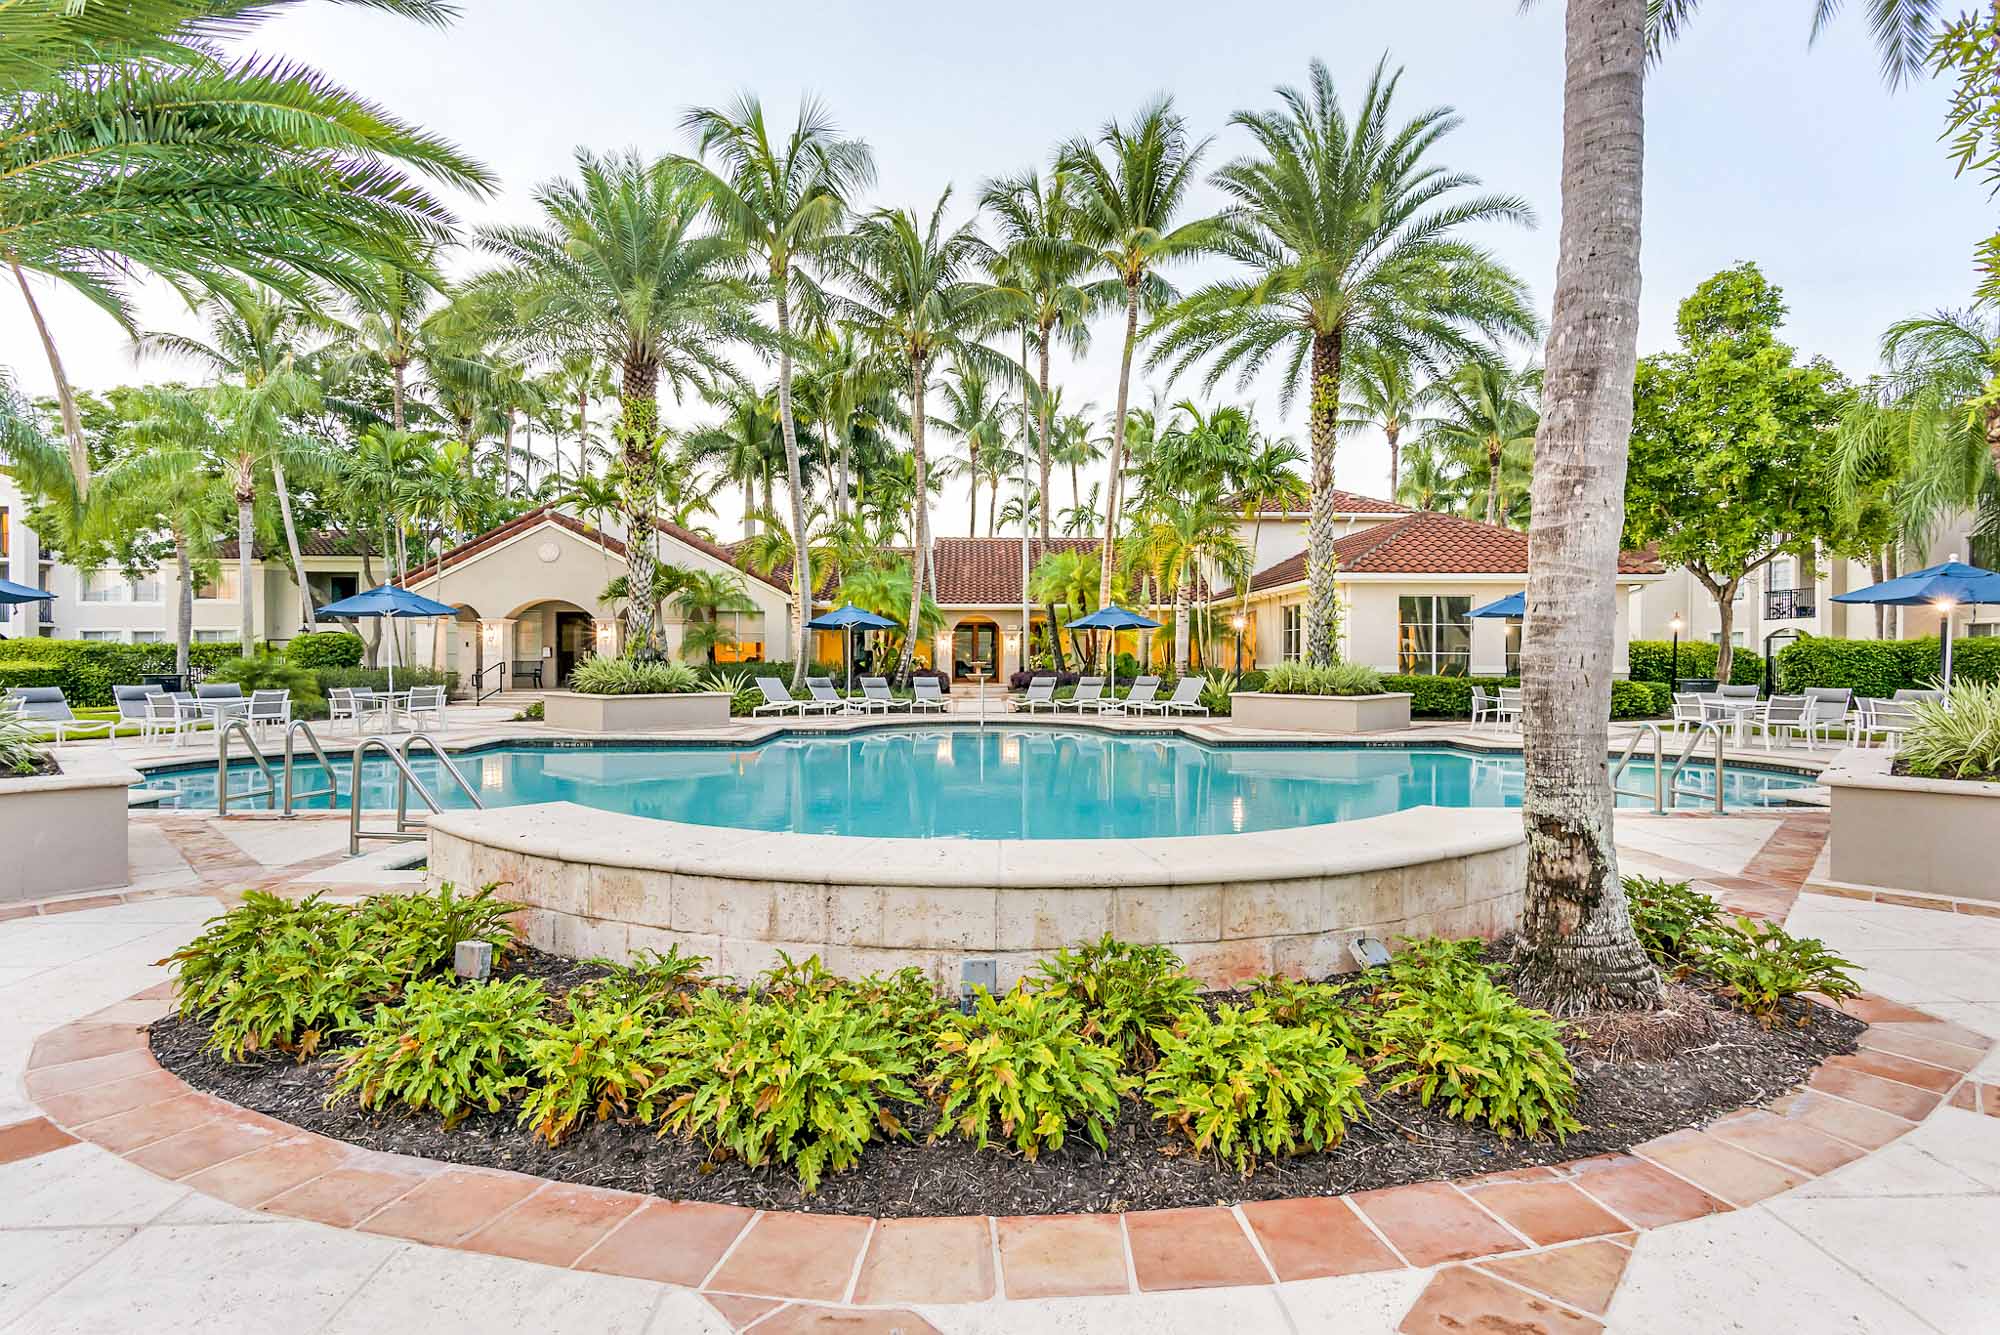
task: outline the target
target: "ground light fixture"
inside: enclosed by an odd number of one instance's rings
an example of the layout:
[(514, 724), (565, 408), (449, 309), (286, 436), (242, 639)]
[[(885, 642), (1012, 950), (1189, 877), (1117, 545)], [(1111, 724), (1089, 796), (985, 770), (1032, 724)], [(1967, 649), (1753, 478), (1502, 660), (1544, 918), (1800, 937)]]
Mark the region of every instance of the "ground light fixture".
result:
[(1231, 623), (1235, 636), (1235, 671), (1239, 676), (1242, 672), (1242, 645), (1243, 633), (1247, 623), (1245, 617), (1240, 613), (1231, 617)]
[(1670, 679), (1675, 690), (1679, 690), (1678, 657), (1679, 640), (1684, 627), (1682, 616), (1677, 612), (1669, 623), (1672, 634), (1672, 665), (1670, 669)]

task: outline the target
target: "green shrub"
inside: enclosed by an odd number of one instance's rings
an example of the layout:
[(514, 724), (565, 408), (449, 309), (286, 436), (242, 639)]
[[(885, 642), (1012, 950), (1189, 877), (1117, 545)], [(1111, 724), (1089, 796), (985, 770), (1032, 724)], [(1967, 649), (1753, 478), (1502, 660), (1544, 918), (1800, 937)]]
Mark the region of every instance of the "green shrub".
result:
[(545, 720), (545, 704), (543, 700), (538, 699), (531, 702), (515, 715), (512, 721), (519, 722), (532, 721), (539, 722)]
[(1944, 701), (1918, 701), (1912, 708), (1913, 719), (1898, 752), (1913, 774), (1957, 778), (2000, 778), (2000, 682), (1955, 682)]
[(528, 1048), (546, 1001), (540, 980), (524, 979), (469, 984), (439, 979), (412, 983), (399, 1004), (379, 1006), (371, 1020), (356, 1033), (356, 1045), (342, 1058), (329, 1104), (355, 1096), (363, 1108), (373, 1109), (397, 1103), (412, 1111), (435, 1111), (450, 1129), (476, 1109), (496, 1112), (525, 1087)]
[(1515, 687), (1519, 685), (1518, 678), (1478, 677), (1450, 677), (1410, 674), (1390, 674), (1382, 677), (1382, 690), (1411, 694), (1411, 716), (1423, 718), (1469, 718), (1471, 713), (1471, 694), (1473, 686), (1482, 686), (1492, 695), (1500, 686)]
[(1812, 687), (1851, 688), (1857, 696), (1888, 697), (1912, 684), (1908, 678), (1908, 662), (1899, 641), (1860, 641), (1808, 636), (1783, 647), (1776, 656), (1776, 686), (1781, 693), (1799, 694)]
[(1350, 1123), (1366, 1116), (1361, 1088), (1367, 1080), (1346, 1049), (1319, 1026), (1291, 1026), (1277, 1022), (1261, 1009), (1222, 1004), (1212, 1017), (1198, 1006), (1183, 1012), (1171, 1029), (1158, 1032), (1159, 1060), (1145, 1081), (1145, 1095), (1157, 1115), (1190, 1141), (1198, 1154), (1212, 1151), (1247, 1175), (1260, 1157), (1329, 1150), (1341, 1142)]
[[(1953, 683), (2000, 683), (2000, 637), (1955, 637), (1953, 643)], [(1903, 657), (1907, 688), (1935, 688), (1943, 679), (1941, 642), (1935, 636), (1897, 642)]]
[(1430, 936), (1402, 939), (1397, 950), (1381, 973), (1391, 991), (1450, 990), (1490, 979), (1499, 967), (1483, 961), (1484, 943), (1478, 938), (1455, 939)]
[(1265, 670), (1252, 668), (1240, 674), (1237, 687), (1238, 691), (1255, 692), (1268, 690), (1268, 674)]
[(364, 660), (365, 646), (362, 636), (349, 632), (306, 632), (296, 636), (284, 646), (284, 657), (296, 666), (309, 670), (324, 668), (359, 668)]
[[(73, 641), (29, 637), (20, 639), (0, 639), (0, 667), (15, 663), (31, 664), (39, 669), (55, 668), (57, 679), (2, 681), (0, 685), (56, 685), (62, 687), (72, 707), (113, 707), (113, 685), (139, 685), (147, 675), (175, 671), (175, 646), (170, 642), (127, 644), (99, 641)], [(238, 645), (233, 643), (198, 643), (190, 646), (190, 664), (198, 671), (208, 671), (240, 654)]]
[(0, 775), (26, 776), (39, 772), (47, 762), (45, 749), (37, 743), (42, 730), (27, 722), (0, 697)]
[(689, 664), (665, 661), (640, 662), (620, 657), (594, 655), (581, 661), (571, 672), (568, 687), (577, 693), (593, 695), (622, 695), (690, 693), (702, 689), (700, 674)]
[(685, 990), (703, 983), (703, 971), (710, 957), (681, 953), (678, 944), (671, 944), (667, 953), (641, 949), (623, 964), (611, 964), (610, 974), (581, 985), (577, 990), (590, 996), (594, 1002), (617, 1009), (662, 1013), (684, 996)]
[(1337, 983), (1313, 983), (1273, 974), (1253, 979), (1249, 993), (1250, 1002), (1277, 1023), (1291, 1026), (1320, 1028), (1344, 1051), (1358, 1056), (1368, 1049), (1366, 1034), (1372, 1015), (1367, 1007), (1358, 1003), (1349, 985)]
[(1383, 676), (1376, 670), (1361, 664), (1343, 662), (1327, 666), (1316, 666), (1301, 662), (1284, 662), (1266, 671), (1265, 689), (1273, 693), (1319, 696), (1343, 696), (1377, 694), (1383, 690)]
[(800, 1004), (731, 998), (709, 989), (697, 1001), (662, 1077), (664, 1088), (677, 1091), (665, 1111), (662, 1131), (702, 1138), (712, 1149), (731, 1153), (754, 1168), (774, 1159), (794, 1169), (806, 1194), (815, 1190), (826, 1172), (846, 1170), (876, 1135), (907, 1136), (888, 1101), (917, 1102), (918, 1096), (907, 1082), (915, 1068), (878, 1014), (839, 994)]
[(1774, 923), (1758, 923), (1740, 916), (1735, 923), (1702, 932), (1696, 939), (1698, 970), (1716, 980), (1735, 1003), (1767, 1025), (1776, 1020), (1783, 999), (1811, 991), (1837, 1000), (1856, 995), (1861, 990), (1850, 972), (1857, 966), (1829, 950), (1818, 939), (1793, 937)]
[[(69, 695), (70, 674), (61, 667), (53, 663), (24, 660), (0, 662), (0, 694), (9, 688), (54, 686), (64, 688)], [(72, 705), (81, 710), (89, 706), (77, 706), (73, 695), (71, 695)]]
[(310, 718), (322, 716), (326, 708), (317, 678), (311, 671), (278, 655), (264, 651), (253, 657), (232, 659), (219, 665), (210, 672), (206, 681), (220, 683), (236, 682), (246, 695), (256, 690), (285, 690), (290, 692), (293, 718)]
[[(1628, 642), (1629, 675), (1632, 680), (1673, 684), (1675, 649), (1672, 640), (1635, 640)], [(1678, 646), (1678, 676), (1682, 678), (1714, 677), (1720, 647), (1713, 643), (1683, 639)], [(1746, 685), (1762, 683), (1764, 667), (1762, 656), (1739, 646), (1733, 653), (1730, 684)]]
[(493, 946), (496, 958), (503, 957), (513, 947), (515, 939), (510, 917), (526, 906), (493, 897), (498, 884), (487, 884), (470, 895), (460, 895), (448, 881), (435, 892), (373, 895), (355, 909), (365, 926), (384, 942), (408, 949), (417, 972), (429, 973), (451, 968), (456, 942), (482, 939)]
[[(358, 668), (314, 668), (313, 675), (323, 695), (335, 687), (383, 691), (388, 689), (390, 674), (386, 668)], [(449, 694), (457, 691), (459, 675), (456, 671), (444, 671), (422, 666), (398, 666), (394, 673), (395, 689), (404, 690), (420, 687), (444, 686)]]
[(1165, 1025), (1194, 1002), (1200, 988), (1171, 948), (1159, 945), (1137, 945), (1116, 940), (1108, 932), (1101, 940), (1073, 949), (1065, 948), (1037, 963), (1033, 985), (1055, 998), (1073, 1001), (1084, 1018), (1082, 1037), (1107, 1044), (1125, 1061), (1151, 1061), (1152, 1031)]
[(650, 1007), (580, 990), (571, 992), (562, 1022), (541, 1021), (525, 1047), (525, 1066), (529, 1089), (518, 1120), (551, 1147), (569, 1135), (585, 1118), (651, 1125), (660, 1109), (661, 1074), (672, 1059), (674, 1034), (658, 1025)]
[(856, 1005), (874, 1012), (894, 1036), (900, 1050), (914, 1061), (920, 1060), (931, 1048), (935, 1031), (945, 1013), (944, 1001), (923, 969), (912, 966), (887, 974), (870, 974), (847, 985), (847, 991)]
[(1668, 968), (1691, 967), (1699, 935), (1717, 925), (1721, 918), (1720, 908), (1710, 896), (1693, 889), (1690, 883), (1635, 875), (1623, 877), (1623, 887), (1628, 900), (1631, 917), (1641, 943), (1655, 963)]
[(1240, 688), (1240, 679), (1232, 672), (1211, 669), (1203, 673), (1204, 685), (1198, 701), (1209, 709), (1211, 716), (1222, 717), (1230, 716), (1232, 710), (1231, 696)]
[(699, 688), (706, 691), (724, 691), (730, 694), (730, 713), (732, 717), (752, 716), (755, 710), (763, 701), (761, 693), (748, 673), (733, 673), (719, 667), (704, 674)]
[(927, 1087), (940, 1102), (940, 1118), (931, 1136), (935, 1139), (951, 1129), (987, 1148), (995, 1130), (1031, 1160), (1044, 1148), (1060, 1150), (1075, 1122), (1100, 1149), (1108, 1147), (1106, 1128), (1116, 1121), (1119, 1097), (1132, 1083), (1120, 1074), (1118, 1052), (1085, 1036), (1083, 1013), (1075, 1003), (1052, 993), (1018, 988), (998, 1000), (980, 989), (972, 1015), (945, 1014), (934, 1040), (932, 1074)]
[(809, 1001), (831, 996), (843, 989), (843, 980), (825, 968), (817, 953), (796, 961), (781, 948), (777, 953), (779, 962), (763, 971), (752, 981), (750, 989), (753, 995), (790, 1002)]
[(1386, 1092), (1413, 1091), (1426, 1107), (1441, 1099), (1449, 1115), (1469, 1123), (1482, 1123), (1506, 1139), (1518, 1133), (1533, 1138), (1550, 1131), (1560, 1139), (1581, 1127), (1572, 1112), (1577, 1100), (1573, 1069), (1560, 1040), (1559, 1025), (1545, 1012), (1527, 1007), (1480, 972), (1461, 973), (1447, 986), (1409, 988), (1376, 1020), (1377, 1072), (1389, 1076)]
[(1613, 680), (1609, 718), (1620, 720), (1651, 718), (1670, 711), (1670, 698), (1666, 709), (1661, 707), (1653, 684), (1624, 680)]

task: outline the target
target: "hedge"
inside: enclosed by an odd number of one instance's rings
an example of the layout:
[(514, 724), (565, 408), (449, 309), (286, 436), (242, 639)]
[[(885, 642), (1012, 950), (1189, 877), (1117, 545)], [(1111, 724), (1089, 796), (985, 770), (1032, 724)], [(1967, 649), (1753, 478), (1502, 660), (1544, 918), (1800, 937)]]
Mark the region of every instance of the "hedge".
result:
[(9, 662), (0, 662), (0, 689), (35, 686), (64, 686), (67, 679), (64, 669), (52, 663), (17, 660)]
[[(1776, 655), (1777, 690), (1795, 695), (1810, 687), (1850, 688), (1857, 696), (1886, 697), (1901, 689), (1922, 689), (1942, 677), (1942, 646), (1936, 637), (1913, 640), (1852, 640), (1810, 636), (1788, 645)], [(1954, 681), (2000, 681), (2000, 637), (1956, 639), (1953, 646)]]
[(326, 668), (332, 669), (361, 667), (365, 649), (362, 637), (350, 632), (308, 632), (297, 635), (285, 645), (284, 658), (294, 665), (308, 670)]
[[(1471, 694), (1473, 686), (1481, 686), (1494, 693), (1500, 687), (1518, 687), (1518, 677), (1451, 677), (1420, 675), (1384, 675), (1383, 690), (1390, 692), (1406, 692), (1412, 695), (1411, 712), (1413, 718), (1470, 718)], [(1627, 681), (1613, 681), (1610, 718), (1622, 720), (1660, 716), (1670, 712), (1670, 690), (1661, 684)]]
[[(1674, 644), (1670, 641), (1632, 640), (1628, 647), (1630, 677), (1633, 681), (1671, 683), (1674, 675)], [(1713, 677), (1720, 647), (1712, 643), (1683, 640), (1678, 647), (1679, 676), (1683, 678)], [(1730, 682), (1738, 685), (1762, 684), (1764, 667), (1762, 657), (1753, 651), (1738, 647), (1733, 655)]]
[[(55, 667), (59, 676), (54, 680), (12, 684), (61, 685), (72, 707), (108, 707), (114, 704), (113, 685), (139, 685), (146, 675), (175, 671), (175, 647), (170, 641), (138, 644), (29, 638), (0, 640), (0, 664), (24, 662)], [(198, 643), (190, 646), (190, 663), (203, 673), (241, 655), (234, 641), (226, 643)]]

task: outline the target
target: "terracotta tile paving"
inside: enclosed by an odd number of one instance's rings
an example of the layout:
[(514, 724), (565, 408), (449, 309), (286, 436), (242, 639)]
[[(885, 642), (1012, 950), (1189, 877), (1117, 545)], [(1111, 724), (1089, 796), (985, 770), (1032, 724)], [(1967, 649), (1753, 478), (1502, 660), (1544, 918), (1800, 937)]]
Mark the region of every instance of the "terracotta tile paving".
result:
[(729, 1205), (651, 1200), (623, 1222), (576, 1263), (579, 1269), (636, 1277), (698, 1288), (755, 1216), (753, 1211)]
[[(1937, 1064), (1965, 1063), (1960, 1069), (1968, 1069), (1993, 1048), (1995, 1041), (1976, 1031), (1944, 1021), (1927, 1020), (1919, 1022), (1887, 1022), (1874, 1024), (1861, 1041), (1883, 1047), (1886, 1040), (1905, 1038), (1940, 1042), (1970, 1049), (1972, 1054), (1969, 1061), (1964, 1053), (1948, 1052), (1943, 1054), (1951, 1059)], [(1922, 1060), (1933, 1060), (1915, 1052), (1907, 1052), (1903, 1055), (1917, 1056)]]
[(870, 1233), (871, 1220), (856, 1216), (767, 1213), (758, 1217), (707, 1286), (713, 1289), (826, 1302), (844, 1301), (857, 1261)]
[(70, 1025), (44, 1035), (36, 1043), (30, 1055), (28, 1066), (30, 1071), (145, 1047), (144, 1032), (132, 1025)]
[(1930, 1018), (1923, 1012), (1897, 1002), (1871, 995), (1863, 995), (1835, 1003), (1840, 1010), (1872, 1024), (1897, 1021), (1912, 1022), (1927, 1022)]
[(1588, 1194), (1636, 1226), (1654, 1228), (1729, 1210), (1727, 1202), (1657, 1166), (1631, 1155), (1609, 1155), (1568, 1164), (1568, 1177)]
[(1787, 1096), (1771, 1106), (1773, 1111), (1866, 1150), (1880, 1149), (1913, 1128), (1914, 1122), (1877, 1109), (1810, 1090)]
[(992, 1297), (996, 1291), (992, 1241), (986, 1217), (884, 1220), (879, 1222), (869, 1242), (852, 1300), (861, 1304), (889, 1304), (901, 1302), (978, 1302)]
[(1856, 1053), (1829, 1059), (1830, 1063), (1939, 1094), (1949, 1091), (1960, 1079), (1960, 1072), (1864, 1045)]
[(781, 1300), (752, 1298), (737, 1295), (719, 1294), (704, 1295), (705, 1300), (720, 1313), (733, 1329), (740, 1331), (753, 1322), (784, 1305)]
[(187, 1086), (170, 1072), (155, 1069), (146, 1073), (59, 1094), (37, 1095), (37, 1102), (52, 1119), (64, 1125), (81, 1125), (179, 1096)]
[(39, 1100), (45, 1096), (66, 1093), (149, 1073), (159, 1069), (150, 1052), (143, 1049), (127, 1049), (105, 1055), (29, 1071), (25, 1079), (27, 1091)]
[(276, 1138), (270, 1131), (236, 1118), (218, 1117), (186, 1131), (155, 1142), (126, 1156), (129, 1161), (160, 1176), (179, 1179), (271, 1144)]
[(1475, 1188), (1470, 1192), (1475, 1200), (1540, 1247), (1625, 1231), (1627, 1224), (1567, 1182), (1540, 1182), (1503, 1183)]
[(1600, 1322), (1466, 1266), (1456, 1265), (1443, 1268), (1429, 1283), (1397, 1330), (1405, 1335), (1467, 1335), (1468, 1331), (1499, 1335), (1591, 1335), (1604, 1329)]
[(1479, 1263), (1479, 1268), (1591, 1314), (1604, 1315), (1631, 1256), (1629, 1249), (1608, 1241), (1592, 1241), (1521, 1256), (1495, 1258)]
[(424, 1178), (417, 1174), (347, 1164), (286, 1191), (264, 1203), (262, 1209), (342, 1228), (350, 1228), (414, 1188)]
[(643, 1198), (632, 1194), (552, 1182), (459, 1243), (465, 1249), (563, 1267), (571, 1265), (643, 1204)]
[(761, 1335), (803, 1335), (807, 1332), (849, 1332), (860, 1335), (936, 1335), (936, 1327), (915, 1313), (905, 1310), (863, 1310), (830, 1308), (801, 1304), (791, 1304), (758, 1322), (755, 1329)]
[(1342, 1198), (1309, 1198), (1247, 1203), (1239, 1208), (1250, 1223), (1265, 1254), (1280, 1281), (1301, 1280), (1402, 1268), (1403, 1264)]
[(1709, 1135), (1814, 1175), (1824, 1174), (1866, 1156), (1864, 1150), (1791, 1119), (1783, 1118), (1758, 1110), (1748, 1110), (1720, 1120), (1708, 1128)]
[(365, 1231), (440, 1245), (453, 1243), (480, 1228), (540, 1187), (540, 1179), (453, 1169), (428, 1178), (359, 1225)]
[(221, 1114), (217, 1102), (201, 1094), (187, 1093), (175, 1098), (153, 1103), (76, 1127), (77, 1135), (115, 1153), (125, 1154), (216, 1119)]
[(1236, 1215), (1227, 1208), (1205, 1207), (1128, 1213), (1125, 1222), (1137, 1285), (1142, 1290), (1224, 1287), (1271, 1282), (1271, 1273), (1257, 1254)]
[(1823, 1065), (1808, 1081), (1809, 1088), (1851, 1100), (1911, 1120), (1920, 1120), (1931, 1112), (1940, 1100), (1939, 1095), (1896, 1082), (1884, 1080), (1855, 1070)]
[(57, 1127), (45, 1118), (33, 1118), (0, 1127), (0, 1165), (37, 1156), (76, 1143), (76, 1139)]
[(185, 1179), (186, 1185), (245, 1208), (254, 1208), (274, 1197), (338, 1167), (348, 1156), (347, 1147), (321, 1137), (311, 1136), (282, 1142), (198, 1172)]
[(1525, 1248), (1525, 1244), (1454, 1188), (1441, 1183), (1427, 1183), (1357, 1193), (1350, 1198), (1410, 1264), (1422, 1267)]
[(1634, 1153), (1653, 1161), (1694, 1183), (1705, 1191), (1741, 1208), (1806, 1182), (1808, 1176), (1784, 1168), (1699, 1131), (1688, 1130), (1670, 1134), (1634, 1148)]
[(1008, 1298), (1034, 1298), (1126, 1293), (1130, 1291), (1122, 1226), (1119, 1217), (1104, 1215), (1051, 1215), (996, 1218), (995, 1227), (1000, 1250), (1003, 1288)]
[(1859, 1045), (1864, 1049), (1903, 1057), (1960, 1072), (1969, 1070), (1981, 1060), (1985, 1050), (1966, 1046), (1936, 1037), (1901, 1031), (1885, 1030), (1865, 1032)]

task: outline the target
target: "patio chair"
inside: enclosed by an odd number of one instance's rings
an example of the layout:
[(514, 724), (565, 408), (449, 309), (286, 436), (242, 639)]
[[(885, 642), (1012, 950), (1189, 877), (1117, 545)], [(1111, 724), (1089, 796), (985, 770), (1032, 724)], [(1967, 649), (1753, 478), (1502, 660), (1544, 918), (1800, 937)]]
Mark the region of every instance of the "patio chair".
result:
[(885, 713), (907, 710), (910, 704), (895, 698), (885, 677), (877, 676), (862, 676), (859, 680), (864, 696), (863, 707), (869, 711), (880, 710)]
[(1205, 679), (1198, 676), (1186, 676), (1179, 680), (1172, 695), (1165, 701), (1158, 702), (1163, 714), (1207, 715), (1209, 711), (1207, 706), (1201, 702), (1200, 697), (1206, 685)]
[(177, 748), (185, 732), (194, 731), (198, 721), (184, 712), (179, 701), (170, 693), (156, 690), (145, 696), (143, 702), (146, 712), (141, 724), (141, 740), (151, 740), (164, 736), (171, 736)]
[(1682, 733), (1693, 727), (1698, 727), (1706, 721), (1705, 699), (1701, 694), (1676, 692), (1671, 694), (1671, 729), (1677, 733)]
[(827, 713), (826, 707), (818, 701), (801, 700), (793, 696), (783, 680), (775, 677), (757, 677), (754, 682), (764, 698), (764, 703), (753, 707), (753, 717), (773, 713), (781, 715), (788, 711), (795, 712), (803, 716), (806, 712)]
[(949, 711), (949, 702), (943, 695), (939, 681), (935, 677), (919, 676), (913, 680), (914, 698), (911, 704), (913, 713), (919, 711), (944, 713)]
[(830, 679), (807, 677), (806, 686), (814, 704), (828, 706), (823, 712), (828, 714), (868, 712), (870, 707), (866, 702), (842, 697), (832, 684)]
[(1135, 680), (1127, 696), (1123, 698), (1110, 698), (1103, 701), (1099, 707), (1099, 713), (1125, 713), (1129, 711), (1145, 712), (1147, 706), (1155, 703), (1160, 682), (1159, 676), (1142, 675)]
[(1875, 732), (1884, 734), (1884, 743), (1891, 752), (1899, 749), (1903, 737), (1917, 721), (1915, 706), (1919, 701), (1879, 700), (1864, 702), (1871, 706), (1864, 715), (1858, 742), (1861, 746), (1872, 746)]
[(446, 713), (446, 688), (440, 685), (413, 688), (409, 694), (409, 699), (404, 709), (413, 729), (421, 716), (427, 716), (433, 719), (439, 732), (447, 730)]
[(1850, 688), (1808, 688), (1805, 693), (1808, 703), (1805, 725), (1808, 749), (1815, 748), (1815, 735), (1830, 737), (1834, 727), (1845, 724), (1853, 694)]
[(152, 686), (113, 685), (112, 689), (119, 716), (119, 725), (138, 724), (143, 728), (147, 714), (147, 701), (150, 696), (160, 693), (161, 688)]
[(1080, 714), (1085, 711), (1100, 712), (1103, 704), (1103, 693), (1105, 686), (1105, 678), (1101, 676), (1085, 676), (1080, 679), (1070, 700), (1057, 702), (1057, 711), (1067, 708), (1073, 709)]
[(1919, 702), (1941, 702), (1947, 699), (1946, 691), (1935, 689), (1900, 689), (1894, 692), (1892, 699), (1894, 703), (1912, 704)]
[(240, 685), (233, 683), (199, 684), (195, 692), (196, 702), (209, 717), (213, 718), (218, 727), (230, 718), (247, 718), (250, 700), (244, 696)]
[(1497, 696), (1491, 694), (1482, 686), (1475, 685), (1471, 687), (1470, 708), (1470, 726), (1476, 728), (1485, 722), (1492, 721), (1498, 705)]
[(1773, 695), (1750, 721), (1750, 727), (1761, 732), (1766, 750), (1772, 750), (1774, 738), (1780, 731), (1796, 737), (1807, 728), (1808, 701), (1806, 696)]
[(71, 736), (86, 737), (108, 737), (116, 727), (112, 721), (79, 720), (71, 708), (61, 687), (47, 686), (9, 688), (8, 696), (14, 703), (18, 715), (23, 721), (49, 728), (57, 744), (64, 744)]
[(254, 690), (251, 695), (249, 707), (246, 716), (253, 730), (274, 726), (287, 728), (291, 721), (291, 703), (289, 690)]
[(1717, 694), (1724, 699), (1738, 700), (1742, 699), (1755, 700), (1759, 698), (1761, 691), (1757, 685), (1749, 684), (1747, 685), (1723, 685), (1719, 687)]
[(1519, 728), (1521, 724), (1522, 692), (1520, 688), (1500, 687), (1492, 716), (1496, 726)]
[(1054, 697), (1057, 679), (1054, 675), (1039, 675), (1031, 678), (1028, 688), (1023, 696), (1010, 698), (1008, 702), (1009, 709), (1033, 713), (1045, 708), (1053, 711), (1056, 703)]

